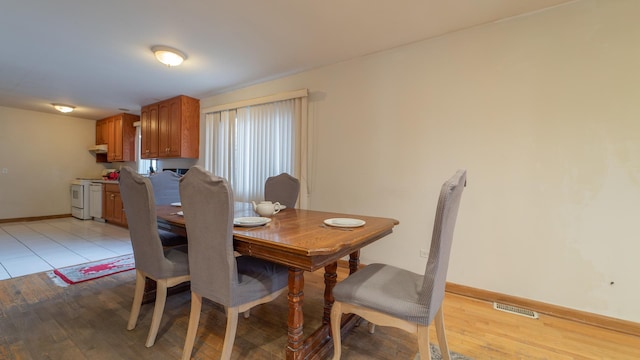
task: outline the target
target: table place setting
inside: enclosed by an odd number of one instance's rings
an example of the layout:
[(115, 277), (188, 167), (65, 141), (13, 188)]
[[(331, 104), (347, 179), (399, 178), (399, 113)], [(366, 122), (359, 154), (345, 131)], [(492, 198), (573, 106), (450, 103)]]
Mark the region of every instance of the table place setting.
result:
[(269, 223), (272, 221), (270, 218), (264, 217), (237, 217), (239, 218), (234, 218), (234, 226), (247, 227), (255, 227), (264, 225)]
[(324, 220), (324, 224), (325, 224), (329, 226), (343, 228), (351, 228), (360, 227), (366, 224), (367, 223), (363, 220), (351, 218), (332, 218)]
[[(328, 321), (313, 329), (305, 329), (305, 340), (300, 342), (299, 335), (303, 331), (304, 317), (300, 299), (304, 297), (304, 273), (316, 271), (323, 268), (330, 278), (336, 274), (336, 269), (331, 266), (345, 256), (350, 256), (350, 272), (356, 272), (359, 259), (359, 251), (364, 247), (392, 233), (394, 228), (399, 223), (396, 219), (310, 210), (288, 207), (283, 211), (284, 207), (273, 202), (258, 203), (244, 202), (234, 202), (234, 226), (233, 230), (234, 250), (242, 255), (265, 259), (288, 267), (289, 309), (287, 316), (287, 343), (286, 348), (287, 358), (304, 358), (313, 353), (326, 355), (330, 346), (330, 331)], [(182, 209), (167, 205), (158, 205), (157, 209), (158, 225), (161, 229), (187, 237), (184, 217), (170, 214)], [(356, 318), (351, 316), (343, 325), (343, 330), (347, 331), (355, 326)], [(325, 283), (325, 294), (330, 294), (335, 283)], [(330, 313), (329, 302), (325, 297), (325, 307), (322, 314)], [(263, 215), (256, 210), (264, 211)]]
[(356, 229), (365, 225), (367, 223), (364, 221), (359, 219), (345, 218), (331, 218), (324, 220), (320, 227), (333, 230), (348, 231), (352, 231)]

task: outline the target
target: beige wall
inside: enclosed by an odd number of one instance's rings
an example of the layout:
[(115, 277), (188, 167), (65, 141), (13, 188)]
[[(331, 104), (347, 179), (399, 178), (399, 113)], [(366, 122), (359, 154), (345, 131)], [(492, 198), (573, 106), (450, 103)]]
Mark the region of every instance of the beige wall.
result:
[[(95, 158), (86, 149), (95, 142), (95, 121), (59, 115), (53, 115), (4, 107), (0, 107), (0, 219), (66, 214), (70, 214), (70, 181), (77, 177), (98, 176), (103, 167), (95, 162)], [(2, 173), (1, 169), (7, 169), (7, 173)]]
[(468, 186), (463, 197), (449, 271), (449, 281), (623, 319), (640, 322), (640, 288), (638, 284), (640, 244), (640, 140), (640, 21), (640, 1), (585, 0), (542, 12), (487, 25), (204, 99), (203, 107), (302, 88), (310, 89), (311, 152), (310, 205), (313, 209), (386, 216), (401, 220), (394, 234), (366, 248), (361, 256), (364, 263), (382, 261), (422, 273), (427, 259), (419, 257), (419, 248), (427, 248), (440, 184), (458, 168), (468, 169)]

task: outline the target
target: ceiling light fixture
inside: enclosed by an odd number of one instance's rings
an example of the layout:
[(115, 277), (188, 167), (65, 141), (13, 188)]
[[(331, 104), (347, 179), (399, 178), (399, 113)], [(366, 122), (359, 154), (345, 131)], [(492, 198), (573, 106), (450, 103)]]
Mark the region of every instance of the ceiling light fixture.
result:
[(63, 113), (68, 113), (72, 112), (75, 108), (75, 106), (60, 104), (54, 104), (56, 103), (52, 104), (55, 109)]
[(155, 56), (157, 60), (169, 67), (181, 65), (180, 64), (187, 58), (185, 54), (180, 51), (176, 49), (164, 46), (155, 46), (151, 48), (151, 49)]

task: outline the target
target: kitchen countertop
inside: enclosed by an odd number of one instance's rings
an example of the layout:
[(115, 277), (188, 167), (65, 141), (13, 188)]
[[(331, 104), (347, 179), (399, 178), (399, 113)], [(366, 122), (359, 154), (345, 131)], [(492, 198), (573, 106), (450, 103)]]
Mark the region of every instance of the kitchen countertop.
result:
[(93, 183), (113, 184), (117, 184), (119, 183), (118, 180), (103, 180), (95, 179), (97, 180), (92, 180)]

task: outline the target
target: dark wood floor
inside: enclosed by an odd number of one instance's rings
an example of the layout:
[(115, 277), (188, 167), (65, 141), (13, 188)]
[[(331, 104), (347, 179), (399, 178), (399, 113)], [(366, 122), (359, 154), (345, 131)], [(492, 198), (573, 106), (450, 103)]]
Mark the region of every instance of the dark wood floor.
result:
[[(148, 349), (144, 345), (151, 318), (152, 305), (143, 306), (137, 328), (131, 331), (126, 329), (134, 287), (134, 270), (104, 278), (63, 288), (53, 284), (45, 273), (30, 275), (0, 282), (0, 359), (180, 359), (185, 336), (189, 313), (190, 297), (188, 292), (171, 296), (168, 300), (156, 344)], [(253, 308), (249, 319), (240, 318), (232, 358), (237, 359), (282, 359), (286, 342), (286, 331), (287, 301), (285, 294), (273, 302)], [(222, 307), (212, 302), (205, 302), (195, 346), (194, 359), (214, 359), (219, 357), (225, 330), (226, 318)], [(376, 333), (375, 339), (366, 335), (361, 337), (365, 352), (362, 358), (377, 359), (413, 359), (416, 352), (414, 341), (410, 336), (390, 337), (383, 329)], [(317, 327), (322, 313), (322, 277), (312, 274), (306, 277), (305, 309), (305, 327)]]
[[(157, 342), (151, 349), (144, 346), (151, 317), (152, 305), (143, 306), (137, 328), (131, 331), (125, 330), (134, 289), (134, 272), (132, 271), (63, 288), (56, 285), (43, 273), (0, 281), (0, 359), (180, 359), (187, 326), (190, 298), (188, 291), (168, 298)], [(490, 304), (448, 293), (445, 302), (445, 320), (451, 349), (477, 359), (640, 359), (640, 338), (554, 319), (530, 320), (492, 310)], [(286, 324), (287, 304), (285, 295), (275, 301), (252, 309), (250, 319), (240, 318), (232, 358), (237, 359), (283, 359), (287, 328)], [(417, 349), (416, 338), (396, 329), (379, 327), (373, 335), (367, 333), (366, 326), (359, 326), (343, 342), (343, 359), (414, 359)], [(205, 301), (194, 352), (194, 359), (218, 359), (221, 350), (226, 320), (221, 306)], [(316, 273), (305, 276), (305, 328), (317, 327), (322, 311), (322, 273)]]

